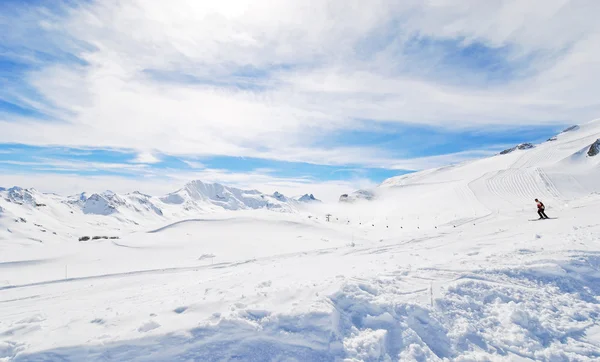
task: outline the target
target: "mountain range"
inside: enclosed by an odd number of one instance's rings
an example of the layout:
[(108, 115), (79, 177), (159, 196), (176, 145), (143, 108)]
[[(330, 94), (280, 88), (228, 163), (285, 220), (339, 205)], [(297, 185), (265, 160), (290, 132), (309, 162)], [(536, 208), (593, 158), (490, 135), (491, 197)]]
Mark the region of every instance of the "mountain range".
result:
[[(84, 222), (100, 225), (104, 223), (112, 223), (111, 219), (116, 219), (119, 223), (139, 224), (154, 220), (183, 218), (210, 212), (241, 210), (264, 210), (287, 213), (299, 211), (305, 203), (319, 202), (311, 193), (297, 198), (286, 196), (278, 192), (266, 194), (256, 190), (248, 190), (227, 186), (217, 183), (206, 183), (196, 180), (188, 183), (180, 189), (166, 195), (157, 197), (138, 192), (120, 194), (110, 191), (89, 194), (85, 192), (65, 197), (54, 194), (43, 193), (35, 189), (16, 186), (9, 188), (0, 188), (0, 217), (10, 215), (16, 220), (26, 220), (28, 216), (37, 219), (55, 219), (64, 221), (77, 219), (80, 223)], [(101, 219), (109, 216), (113, 218)]]

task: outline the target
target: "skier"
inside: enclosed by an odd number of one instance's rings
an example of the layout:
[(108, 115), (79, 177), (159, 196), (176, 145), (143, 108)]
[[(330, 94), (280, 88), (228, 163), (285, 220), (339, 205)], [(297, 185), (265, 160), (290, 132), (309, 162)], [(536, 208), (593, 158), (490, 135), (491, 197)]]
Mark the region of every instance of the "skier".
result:
[(545, 213), (545, 207), (543, 203), (537, 199), (535, 199), (536, 204), (537, 202), (538, 213), (540, 217), (539, 219), (549, 219), (549, 218)]

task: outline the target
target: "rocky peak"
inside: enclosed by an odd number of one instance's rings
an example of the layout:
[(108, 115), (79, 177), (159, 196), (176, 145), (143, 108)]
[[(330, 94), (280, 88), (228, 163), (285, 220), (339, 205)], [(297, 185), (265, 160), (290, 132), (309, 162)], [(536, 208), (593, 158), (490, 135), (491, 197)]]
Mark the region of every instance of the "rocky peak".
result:
[(587, 156), (593, 157), (599, 154), (600, 152), (600, 139), (597, 139), (590, 147), (587, 153), (589, 155)]
[(530, 149), (535, 147), (533, 144), (529, 143), (523, 143), (508, 149), (506, 149), (500, 152), (501, 155), (507, 154), (512, 152), (516, 150), (523, 150)]

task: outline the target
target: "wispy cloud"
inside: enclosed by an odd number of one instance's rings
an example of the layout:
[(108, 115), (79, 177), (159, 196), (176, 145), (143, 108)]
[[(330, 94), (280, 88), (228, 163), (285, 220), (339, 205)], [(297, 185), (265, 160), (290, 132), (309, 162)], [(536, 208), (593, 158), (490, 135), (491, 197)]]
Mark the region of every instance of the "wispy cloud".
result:
[(139, 153), (135, 158), (131, 160), (132, 163), (147, 164), (152, 164), (160, 162), (161, 160), (157, 157), (151, 153), (145, 152), (141, 153)]
[(188, 160), (182, 160), (182, 162), (189, 166), (191, 168), (196, 169), (200, 169), (205, 168), (205, 165), (200, 162)]
[(66, 160), (46, 158), (40, 158), (36, 161), (22, 161), (0, 160), (0, 164), (21, 166), (29, 168), (38, 168), (42, 167), (49, 170), (67, 170), (77, 172), (110, 171), (117, 171), (120, 173), (128, 172), (138, 174), (144, 172), (144, 170), (151, 172), (149, 168), (145, 165), (139, 164), (115, 163), (103, 162), (92, 162), (86, 161)]
[[(423, 2), (377, 0), (351, 7), (344, 0), (270, 1), (223, 0), (218, 2), (181, 0), (162, 2), (125, 0), (22, 4), (0, 5), (0, 74), (4, 80), (0, 92), (0, 143), (128, 150), (137, 154), (118, 164), (141, 175), (152, 174), (152, 167), (138, 168), (131, 164), (162, 167), (165, 157), (175, 157), (194, 170), (215, 169), (204, 165), (204, 158), (227, 156), (346, 167), (415, 170), (487, 155), (494, 141), (459, 150), (441, 147), (434, 152), (411, 152), (417, 143), (435, 148), (439, 141), (426, 138), (404, 143), (401, 134), (394, 140), (365, 142), (360, 136), (377, 129), (381, 133), (395, 132), (398, 126), (415, 126), (448, 131), (496, 129), (515, 130), (525, 125), (540, 126), (577, 122), (598, 117), (600, 106), (596, 90), (600, 80), (600, 48), (600, 24), (595, 17), (600, 10), (600, 3), (553, 0), (474, 2), (470, 0)], [(95, 164), (61, 164), (52, 161), (45, 165), (66, 170), (81, 168), (118, 169)], [(354, 138), (339, 137), (357, 131)]]

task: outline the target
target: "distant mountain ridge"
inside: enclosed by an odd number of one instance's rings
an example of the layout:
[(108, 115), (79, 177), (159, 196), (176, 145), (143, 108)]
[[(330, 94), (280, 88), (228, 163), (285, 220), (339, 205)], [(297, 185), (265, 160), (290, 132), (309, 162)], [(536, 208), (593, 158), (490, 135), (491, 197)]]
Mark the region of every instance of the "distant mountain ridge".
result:
[[(293, 198), (289, 198), (278, 192), (271, 195), (263, 193), (257, 190), (246, 190), (215, 183), (207, 183), (196, 180), (188, 183), (180, 189), (166, 195), (158, 197), (145, 194), (137, 191), (126, 194), (118, 194), (111, 191), (89, 194), (85, 192), (78, 194), (64, 197), (59, 195), (42, 193), (32, 188), (27, 189), (18, 186), (0, 189), (0, 208), (4, 211), (17, 207), (26, 207), (32, 209), (39, 209), (48, 207), (60, 209), (64, 212), (80, 212), (85, 215), (115, 216), (119, 218), (131, 221), (146, 217), (161, 217), (169, 215), (188, 215), (198, 212), (204, 212), (224, 210), (249, 210), (262, 209), (283, 212), (295, 212), (304, 200), (300, 201)], [(316, 200), (311, 193), (308, 197)]]
[(181, 189), (160, 198), (161, 201), (168, 204), (183, 205), (186, 207), (193, 207), (195, 202), (209, 203), (227, 210), (263, 209), (276, 209), (284, 211), (290, 211), (290, 202), (284, 195), (277, 193), (270, 195), (264, 194), (256, 190), (245, 190), (227, 186), (216, 183), (206, 183), (196, 180), (187, 184)]

